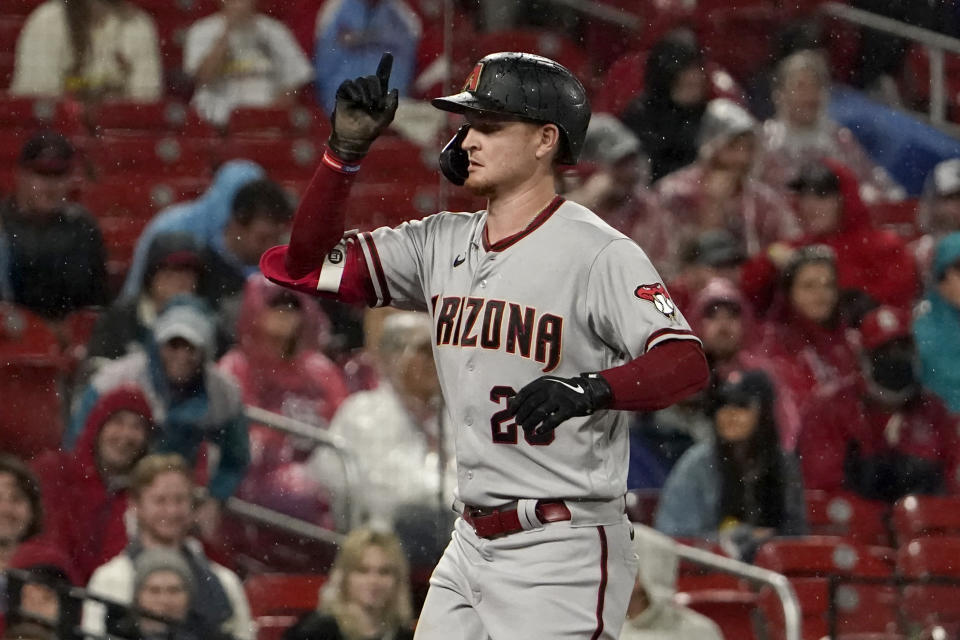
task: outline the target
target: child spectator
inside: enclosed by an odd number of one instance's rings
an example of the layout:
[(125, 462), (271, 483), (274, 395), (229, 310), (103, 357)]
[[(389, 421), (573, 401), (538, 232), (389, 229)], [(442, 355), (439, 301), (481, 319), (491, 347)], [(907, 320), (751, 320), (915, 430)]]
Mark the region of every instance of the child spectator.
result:
[(14, 194), (0, 202), (0, 232), (5, 251), (6, 273), (0, 273), (0, 279), (9, 283), (14, 301), (45, 317), (58, 319), (79, 308), (105, 304), (107, 300), (105, 254), (102, 237), (96, 221), (85, 209), (69, 200), (75, 150), (68, 140), (57, 132), (41, 131), (32, 136), (21, 149), (16, 176), (16, 186)]
[(31, 13), (18, 38), (11, 94), (57, 96), (69, 94), (88, 100), (119, 99), (149, 102), (159, 99), (162, 91), (160, 55), (156, 28), (152, 18), (133, 3), (122, 0), (46, 0)]
[(931, 281), (913, 329), (921, 364), (921, 376), (924, 386), (940, 397), (952, 412), (960, 414), (960, 233), (953, 233), (941, 240), (936, 250), (931, 271)]
[(344, 80), (367, 74), (376, 67), (384, 51), (392, 52), (394, 59), (391, 76), (391, 89), (396, 88), (401, 96), (408, 95), (415, 71), (417, 51), (422, 31), (422, 26), (419, 17), (403, 0), (333, 0), (324, 3), (317, 16), (314, 61), (316, 87), (318, 103), (332, 115), (337, 89)]
[[(131, 477), (130, 494), (137, 522), (136, 535), (124, 551), (96, 570), (86, 587), (90, 593), (120, 604), (131, 603), (151, 572), (144, 566), (154, 564), (150, 552), (159, 549), (174, 553), (188, 566), (197, 592), (190, 602), (190, 619), (196, 621), (191, 628), (201, 638), (221, 633), (231, 634), (238, 640), (253, 640), (255, 630), (240, 580), (232, 571), (208, 559), (197, 541), (187, 537), (193, 523), (194, 501), (191, 470), (179, 455), (151, 455), (142, 459), (135, 467)], [(86, 632), (101, 636), (109, 623), (105, 609), (101, 604), (88, 600), (84, 607), (83, 622)]]
[(87, 582), (94, 569), (120, 552), (127, 545), (127, 530), (124, 518), (127, 509), (129, 474), (135, 464), (146, 454), (152, 426), (152, 411), (143, 392), (136, 387), (122, 386), (103, 394), (90, 411), (74, 452), (48, 451), (34, 460), (33, 466), (41, 483), (51, 538), (66, 552), (83, 585)]
[(170, 232), (188, 232), (201, 248), (216, 241), (222, 234), (230, 218), (234, 199), (241, 187), (265, 176), (262, 168), (252, 162), (244, 160), (233, 160), (225, 163), (219, 168), (206, 192), (195, 200), (173, 205), (157, 214), (146, 227), (139, 237), (121, 296), (127, 299), (137, 299), (143, 284), (150, 247), (158, 234)]
[(195, 107), (203, 117), (217, 125), (226, 125), (232, 110), (237, 107), (289, 107), (296, 104), (298, 90), (312, 79), (312, 73), (309, 62), (289, 29), (282, 23), (257, 11), (257, 0), (223, 0), (223, 9), (194, 23), (187, 32), (184, 53), (184, 71), (194, 79), (197, 88), (193, 100)]
[(733, 373), (718, 391), (714, 416), (716, 439), (693, 446), (673, 468), (662, 493), (656, 516), (656, 528), (667, 535), (714, 538), (719, 534), (722, 542), (730, 542), (736, 556), (748, 559), (763, 541), (775, 535), (801, 535), (806, 532), (805, 505), (800, 469), (795, 458), (783, 452), (778, 443), (778, 432), (774, 411), (775, 400), (773, 387), (766, 375), (756, 370)]
[(669, 33), (652, 47), (646, 63), (644, 79), (644, 92), (630, 103), (621, 116), (624, 123), (634, 132), (650, 159), (651, 181), (655, 182), (665, 175), (693, 162), (697, 156), (696, 139), (708, 99), (708, 83), (702, 53), (693, 33), (683, 28)]
[(219, 508), (218, 504), (232, 495), (242, 480), (249, 461), (249, 446), (240, 390), (227, 375), (219, 371), (211, 361), (214, 343), (214, 325), (202, 302), (194, 297), (184, 296), (172, 300), (158, 318), (154, 326), (152, 342), (146, 352), (135, 353), (105, 364), (93, 377), (74, 411), (64, 442), (69, 449), (76, 449), (77, 439), (93, 408), (101, 397), (120, 386), (133, 384), (142, 389), (149, 402), (158, 427), (150, 447), (152, 451), (179, 453), (192, 463), (196, 461), (202, 443), (206, 441), (218, 445), (219, 457), (216, 469), (211, 475), (208, 487), (211, 498), (201, 508), (198, 517), (206, 535), (215, 529)]
[(137, 299), (117, 299), (98, 319), (88, 345), (87, 357), (92, 358), (116, 359), (135, 351), (144, 350), (151, 337), (153, 326), (159, 313), (174, 296), (197, 294), (203, 264), (199, 248), (192, 235), (182, 232), (168, 232), (155, 236), (148, 253), (143, 284)]
[(799, 235), (800, 229), (788, 203), (773, 189), (753, 178), (751, 174), (756, 156), (756, 122), (750, 114), (737, 104), (725, 98), (710, 101), (702, 120), (697, 141), (698, 155), (696, 162), (669, 174), (659, 181), (656, 189), (663, 207), (669, 212), (671, 232), (682, 237), (693, 237), (699, 232), (712, 229), (724, 229), (730, 232), (745, 249), (748, 255), (753, 255), (773, 242), (792, 239)]
[(905, 194), (884, 169), (873, 162), (849, 130), (840, 126), (827, 115), (828, 93), (830, 79), (826, 60), (821, 52), (805, 50), (794, 53), (782, 60), (777, 70), (773, 95), (777, 115), (764, 123), (761, 139), (761, 156), (757, 164), (758, 174), (763, 181), (778, 189), (785, 187), (804, 165), (812, 161), (831, 159), (850, 168), (859, 184), (860, 195), (867, 202), (902, 200)]
[(892, 501), (911, 493), (956, 493), (960, 485), (960, 443), (957, 418), (950, 415), (941, 401), (922, 389), (917, 374), (918, 366), (916, 350), (910, 332), (910, 315), (903, 310), (881, 306), (865, 315), (860, 328), (861, 375), (857, 380), (816, 402), (805, 417), (799, 445), (805, 480), (809, 488), (831, 491), (841, 489), (854, 491), (868, 498)]
[(870, 213), (859, 194), (857, 180), (851, 171), (831, 161), (808, 163), (790, 185), (796, 195), (796, 210), (803, 234), (796, 241), (772, 244), (763, 254), (755, 256), (744, 265), (741, 285), (759, 313), (768, 308), (774, 291), (778, 270), (790, 261), (792, 252), (796, 247), (815, 244), (827, 245), (834, 253), (839, 287), (846, 295), (848, 291), (864, 293), (877, 303), (909, 308), (917, 295), (918, 281), (915, 262), (903, 240), (893, 232), (874, 228), (870, 220)]
[(283, 635), (283, 640), (346, 640), (354, 638), (368, 640), (412, 640), (413, 634), (410, 628), (412, 617), (408, 565), (399, 541), (392, 534), (360, 529), (350, 533), (343, 542), (332, 569), (330, 579), (320, 593), (318, 611), (307, 614)]

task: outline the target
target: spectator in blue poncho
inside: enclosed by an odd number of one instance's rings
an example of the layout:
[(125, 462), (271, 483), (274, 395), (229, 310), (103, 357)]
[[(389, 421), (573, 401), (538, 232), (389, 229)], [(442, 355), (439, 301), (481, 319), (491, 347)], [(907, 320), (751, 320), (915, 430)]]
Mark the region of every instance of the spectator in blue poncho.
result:
[(921, 377), (923, 385), (940, 397), (952, 413), (960, 412), (960, 231), (945, 237), (938, 245), (933, 258), (931, 283), (913, 326), (914, 335), (922, 366)]
[(157, 214), (146, 227), (139, 238), (121, 295), (123, 298), (136, 299), (143, 283), (149, 249), (154, 238), (160, 233), (173, 232), (186, 232), (192, 234), (198, 245), (204, 247), (219, 241), (231, 214), (234, 197), (243, 186), (264, 176), (263, 170), (255, 163), (244, 160), (234, 160), (226, 163), (219, 169), (207, 191), (195, 200), (174, 205)]
[(406, 96), (414, 76), (417, 52), (422, 30), (420, 19), (403, 0), (327, 0), (317, 17), (314, 59), (316, 91), (318, 100), (328, 113), (332, 113), (337, 89), (343, 80), (369, 74), (375, 69), (384, 51), (392, 52), (394, 59), (391, 76), (391, 88), (397, 88), (400, 96)]
[(211, 360), (214, 344), (214, 324), (202, 301), (194, 296), (181, 296), (173, 299), (158, 317), (153, 329), (153, 338), (144, 352), (137, 352), (107, 363), (94, 375), (72, 416), (65, 439), (65, 446), (72, 449), (91, 409), (102, 395), (121, 385), (135, 385), (145, 392), (157, 425), (150, 447), (152, 452), (178, 453), (194, 464), (204, 441), (216, 445), (220, 451), (216, 469), (210, 470), (209, 495), (218, 502), (224, 501), (233, 494), (242, 479), (249, 462), (249, 443), (240, 390), (232, 380), (216, 368)]

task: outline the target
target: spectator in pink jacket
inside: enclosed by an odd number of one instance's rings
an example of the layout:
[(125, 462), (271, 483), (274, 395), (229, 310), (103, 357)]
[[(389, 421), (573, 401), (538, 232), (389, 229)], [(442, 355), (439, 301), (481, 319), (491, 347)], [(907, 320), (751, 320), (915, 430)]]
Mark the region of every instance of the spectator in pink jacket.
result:
[(717, 99), (710, 102), (700, 126), (697, 161), (662, 178), (655, 186), (663, 206), (669, 213), (671, 230), (682, 239), (710, 229), (726, 229), (740, 241), (750, 256), (773, 242), (791, 239), (799, 235), (800, 229), (788, 202), (776, 191), (751, 176), (757, 154), (757, 121), (738, 104), (726, 99)]

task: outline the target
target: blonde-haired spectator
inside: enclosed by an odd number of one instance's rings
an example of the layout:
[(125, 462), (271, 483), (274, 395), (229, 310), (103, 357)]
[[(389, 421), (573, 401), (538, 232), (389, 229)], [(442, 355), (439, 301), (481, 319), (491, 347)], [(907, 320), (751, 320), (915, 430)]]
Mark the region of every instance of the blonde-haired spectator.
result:
[(332, 568), (330, 580), (321, 591), (318, 610), (305, 616), (283, 636), (283, 640), (410, 640), (414, 637), (410, 627), (412, 616), (408, 563), (398, 539), (392, 534), (366, 529), (358, 529), (351, 532), (344, 541)]
[(162, 72), (156, 25), (148, 14), (126, 0), (47, 0), (32, 12), (20, 34), (16, 49), (15, 67), (10, 92), (19, 95), (59, 96), (69, 94), (85, 99), (119, 99), (139, 101), (155, 101), (162, 94)]

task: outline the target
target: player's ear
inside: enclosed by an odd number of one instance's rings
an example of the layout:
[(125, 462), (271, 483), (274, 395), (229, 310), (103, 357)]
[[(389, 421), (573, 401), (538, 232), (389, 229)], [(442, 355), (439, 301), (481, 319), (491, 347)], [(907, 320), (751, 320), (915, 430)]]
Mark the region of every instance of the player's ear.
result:
[(558, 127), (550, 122), (541, 126), (539, 130), (539, 136), (536, 157), (539, 159), (545, 157), (555, 156), (559, 152), (560, 140), (560, 133)]

